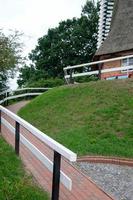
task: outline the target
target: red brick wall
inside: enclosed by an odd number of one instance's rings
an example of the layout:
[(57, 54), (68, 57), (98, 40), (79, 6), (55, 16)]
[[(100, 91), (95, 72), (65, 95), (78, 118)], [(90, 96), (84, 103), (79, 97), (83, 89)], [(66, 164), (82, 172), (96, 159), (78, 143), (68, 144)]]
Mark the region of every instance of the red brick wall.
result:
[[(121, 67), (121, 61), (111, 61), (113, 62), (104, 63), (102, 67), (102, 69), (103, 69), (116, 68), (114, 67), (118, 68), (116, 67)], [(120, 74), (124, 74), (120, 72), (122, 71), (117, 71), (115, 72), (110, 72), (102, 74), (101, 77), (102, 79), (113, 76), (116, 76)]]
[[(109, 59), (117, 57), (125, 56), (129, 55), (133, 55), (133, 50), (130, 51), (122, 52), (121, 52), (114, 54), (102, 56), (101, 55), (100, 60)], [(105, 62), (102, 66), (102, 69), (105, 69), (121, 67), (121, 60), (117, 60), (119, 61), (114, 61), (106, 63)], [(105, 79), (109, 77), (115, 76), (122, 75), (126, 74), (126, 71), (125, 73), (120, 71), (115, 71), (117, 72), (110, 72), (102, 74), (101, 75), (101, 79)], [(130, 77), (133, 76), (133, 72), (132, 71), (129, 75)]]

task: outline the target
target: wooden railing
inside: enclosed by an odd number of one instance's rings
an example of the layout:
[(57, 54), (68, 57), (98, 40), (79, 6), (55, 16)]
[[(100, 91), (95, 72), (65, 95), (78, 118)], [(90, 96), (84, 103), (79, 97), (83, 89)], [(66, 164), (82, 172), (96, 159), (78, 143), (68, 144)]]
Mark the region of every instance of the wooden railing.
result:
[[(3, 125), (8, 129), (11, 134), (15, 135), (15, 151), (18, 156), (20, 151), (20, 146), (21, 142), (26, 148), (28, 148), (31, 153), (53, 174), (52, 195), (51, 199), (54, 200), (58, 200), (59, 198), (59, 190), (60, 182), (69, 190), (73, 189), (72, 188), (72, 180), (60, 169), (61, 161), (61, 157), (63, 157), (68, 160), (72, 162), (75, 162), (77, 158), (77, 155), (70, 150), (65, 147), (54, 140), (36, 128), (26, 121), (2, 106), (0, 106), (0, 133)], [(53, 162), (43, 153), (30, 141), (20, 132), (20, 127), (22, 127), (29, 131), (30, 133), (43, 143), (45, 143), (48, 147), (54, 151), (54, 160)], [(5, 116), (6, 116), (14, 121), (15, 121), (15, 128), (12, 124), (12, 123), (7, 120)]]
[[(133, 66), (118, 67), (112, 68), (114, 67), (107, 69), (101, 69), (101, 64), (105, 63), (109, 63), (109, 62), (121, 60), (129, 58), (133, 58), (133, 55), (129, 55), (127, 56), (119, 57), (103, 60), (94, 62), (86, 63), (78, 65), (70, 66), (66, 67), (62, 70), (64, 70), (64, 77), (66, 81), (66, 83), (71, 83), (73, 82), (72, 79), (78, 77), (88, 76), (95, 75), (99, 77), (102, 76), (100, 75), (106, 73), (110, 72), (114, 72), (118, 71), (127, 70), (127, 71), (132, 69), (133, 71)], [(83, 70), (84, 71), (80, 73), (76, 72), (76, 70), (74, 69), (84, 68), (88, 69), (86, 68), (93, 66), (95, 65), (99, 66), (99, 70), (92, 71), (91, 69), (91, 71), (87, 71)]]
[(40, 95), (44, 92), (52, 88), (21, 88), (19, 89), (14, 90), (14, 91), (9, 89), (4, 91), (0, 93), (0, 104), (6, 103), (4, 104), (7, 105), (8, 105), (8, 101), (15, 99), (27, 97), (30, 96), (28, 97), (32, 97)]

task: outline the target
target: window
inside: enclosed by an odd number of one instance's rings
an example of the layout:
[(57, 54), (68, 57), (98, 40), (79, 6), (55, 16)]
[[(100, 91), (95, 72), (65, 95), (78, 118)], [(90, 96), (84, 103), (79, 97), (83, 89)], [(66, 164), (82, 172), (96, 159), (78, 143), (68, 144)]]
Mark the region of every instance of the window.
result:
[(129, 66), (132, 65), (133, 67), (133, 58), (130, 58), (128, 62), (129, 62)]
[(123, 59), (122, 62), (122, 67), (131, 67), (128, 69), (122, 70), (122, 72), (128, 72), (133, 71), (133, 58), (125, 58), (127, 59)]

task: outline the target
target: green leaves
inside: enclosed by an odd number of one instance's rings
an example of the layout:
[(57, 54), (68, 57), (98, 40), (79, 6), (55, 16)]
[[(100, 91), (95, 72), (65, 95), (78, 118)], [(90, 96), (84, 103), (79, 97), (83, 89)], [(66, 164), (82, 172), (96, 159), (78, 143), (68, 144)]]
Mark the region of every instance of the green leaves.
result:
[[(22, 61), (21, 52), (22, 48), (21, 50), (22, 44), (20, 42), (20, 38), (21, 34), (16, 31), (12, 33), (7, 36), (3, 35), (5, 34), (1, 32), (1, 29), (0, 32), (0, 78), (1, 80), (0, 85), (0, 89), (1, 89), (5, 86), (8, 76), (13, 75), (13, 69), (17, 67), (18, 64)], [(9, 73), (10, 72), (12, 73)]]
[[(79, 64), (91, 61), (96, 50), (97, 38), (98, 15), (98, 7), (93, 4), (92, 1), (87, 1), (87, 2), (82, 11), (82, 14), (80, 18), (75, 18), (60, 22), (58, 27), (49, 29), (47, 34), (42, 37), (38, 39), (38, 43), (35, 49), (30, 53), (29, 57), (34, 64), (36, 70), (40, 70), (44, 73), (45, 72), (49, 78), (53, 78), (57, 77), (61, 78), (64, 76), (63, 69), (66, 66)], [(31, 77), (33, 77), (32, 75), (31, 73)]]

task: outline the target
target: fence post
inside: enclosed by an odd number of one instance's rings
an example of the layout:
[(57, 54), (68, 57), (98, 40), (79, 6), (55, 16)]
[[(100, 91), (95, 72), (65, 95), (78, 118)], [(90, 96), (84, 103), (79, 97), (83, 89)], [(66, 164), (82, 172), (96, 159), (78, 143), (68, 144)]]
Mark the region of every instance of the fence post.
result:
[(16, 121), (15, 128), (15, 151), (17, 155), (19, 155), (19, 151), (20, 139), (20, 124), (17, 122)]
[(70, 84), (74, 84), (74, 81), (72, 75), (73, 71), (74, 70), (70, 69)]
[(101, 79), (101, 74), (102, 64), (101, 63), (98, 65), (99, 69), (99, 76), (98, 74), (100, 81)]
[[(67, 72), (67, 70), (66, 69), (62, 69), (64, 70), (64, 77), (68, 75)], [(69, 85), (69, 80), (66, 78), (64, 78), (64, 79), (67, 85), (68, 83)]]
[[(7, 90), (6, 97), (7, 99), (9, 95), (9, 92)], [(8, 100), (6, 100), (6, 106), (8, 106)]]
[(60, 180), (60, 172), (61, 160), (61, 156), (58, 152), (54, 151), (54, 160), (53, 171), (53, 175), (52, 190), (52, 196), (51, 200), (58, 200), (59, 198), (59, 194)]
[[(4, 100), (6, 98), (7, 94), (7, 92), (2, 96), (4, 96), (2, 100)], [(3, 104), (3, 106), (6, 106), (6, 101), (4, 101)]]

